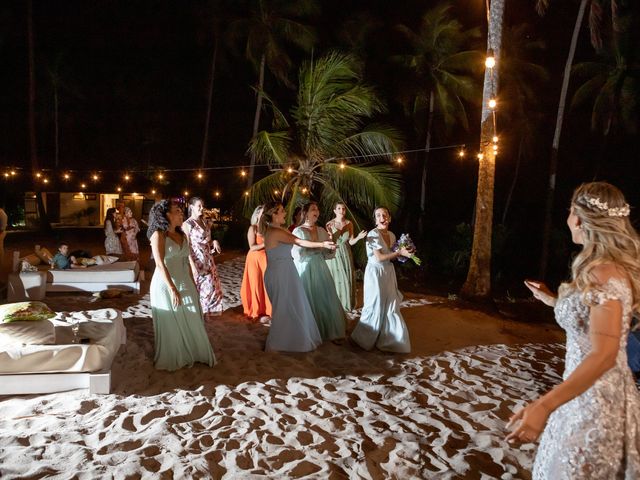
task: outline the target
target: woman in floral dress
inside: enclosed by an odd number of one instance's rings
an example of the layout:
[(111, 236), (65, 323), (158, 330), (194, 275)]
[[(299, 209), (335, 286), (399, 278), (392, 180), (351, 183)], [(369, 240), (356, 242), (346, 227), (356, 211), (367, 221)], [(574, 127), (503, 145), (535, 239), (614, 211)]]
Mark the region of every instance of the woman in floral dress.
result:
[(183, 223), (182, 228), (189, 240), (191, 264), (200, 299), (201, 308), (204, 315), (220, 315), (223, 310), (223, 294), (220, 281), (214, 260), (213, 253), (220, 253), (221, 249), (217, 240), (212, 241), (211, 236), (212, 221), (203, 215), (204, 207), (202, 199), (194, 196), (190, 201), (189, 208), (190, 217)]

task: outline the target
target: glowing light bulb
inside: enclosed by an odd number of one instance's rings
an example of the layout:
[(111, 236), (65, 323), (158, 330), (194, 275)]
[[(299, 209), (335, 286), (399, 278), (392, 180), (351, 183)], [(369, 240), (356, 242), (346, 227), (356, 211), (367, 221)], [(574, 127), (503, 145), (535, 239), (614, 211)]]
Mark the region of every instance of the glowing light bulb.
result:
[(279, 194), (279, 191), (278, 190), (274, 190), (274, 194), (277, 195)]
[(481, 153), (478, 153), (477, 156), (478, 160), (482, 160), (484, 157), (485, 156)]
[(301, 192), (304, 194), (306, 194), (308, 190), (307, 190), (306, 186), (305, 188), (302, 188)]
[(293, 168), (289, 167), (287, 170), (288, 173), (293, 173)]
[(197, 178), (200, 179), (204, 178), (203, 177), (203, 174), (200, 172), (197, 173)]
[(399, 156), (396, 159), (396, 163), (398, 164), (402, 164), (404, 160), (403, 157)]
[(215, 191), (215, 194), (214, 192), (215, 197), (219, 197), (220, 196), (220, 192), (219, 191)]
[(10, 175), (13, 176), (17, 175), (17, 172), (15, 170), (11, 170)]
[(43, 181), (43, 183), (47, 184), (49, 181), (47, 178), (44, 178)]
[(497, 105), (497, 101), (494, 99), (490, 99), (488, 103), (489, 108), (494, 109), (495, 109)]
[(343, 169), (347, 166), (343, 163), (340, 163), (339, 168), (341, 169)]
[(242, 177), (244, 177), (248, 174), (247, 173), (243, 168), (240, 173)]
[(70, 178), (70, 174), (66, 173), (63, 176), (63, 177), (65, 180), (69, 180)]
[(93, 174), (92, 176), (92, 180), (97, 181), (99, 177), (98, 176), (97, 174)]
[(159, 180), (163, 180), (164, 179), (164, 175), (161, 173), (160, 172), (157, 176), (157, 177)]
[(35, 176), (38, 178), (39, 178), (43, 175), (39, 172), (37, 172)]
[(486, 56), (485, 65), (486, 67), (491, 69), (495, 67), (496, 61), (494, 56), (488, 56), (487, 58)]
[(86, 184), (84, 183), (82, 183), (80, 187), (82, 188), (80, 189), (86, 189)]
[(497, 136), (493, 136), (492, 141), (494, 142), (492, 143), (496, 143), (498, 142), (498, 138)]
[(458, 153), (458, 155), (461, 159), (462, 158), (465, 156), (465, 152), (464, 149), (460, 149)]
[(131, 177), (129, 176), (131, 175), (125, 174), (124, 179), (125, 181), (129, 181)]
[(156, 194), (156, 190), (154, 189), (152, 189), (151, 192), (154, 196)]
[(5, 178), (8, 178), (9, 177), (9, 173), (8, 172), (4, 172), (4, 174), (3, 174)]
[(189, 191), (186, 190), (183, 192), (185, 197), (189, 195)]
[(117, 192), (121, 192), (122, 190), (122, 188), (121, 187), (117, 187), (116, 190)]
[(245, 196), (249, 196), (249, 191), (245, 191), (244, 194)]

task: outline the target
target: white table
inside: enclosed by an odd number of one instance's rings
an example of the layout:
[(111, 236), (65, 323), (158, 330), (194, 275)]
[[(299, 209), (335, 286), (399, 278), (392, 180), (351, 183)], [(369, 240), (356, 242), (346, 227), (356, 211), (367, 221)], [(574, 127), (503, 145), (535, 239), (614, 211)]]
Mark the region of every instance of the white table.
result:
[(47, 278), (46, 270), (36, 272), (10, 273), (8, 279), (7, 302), (15, 302), (29, 300), (43, 300), (46, 294)]

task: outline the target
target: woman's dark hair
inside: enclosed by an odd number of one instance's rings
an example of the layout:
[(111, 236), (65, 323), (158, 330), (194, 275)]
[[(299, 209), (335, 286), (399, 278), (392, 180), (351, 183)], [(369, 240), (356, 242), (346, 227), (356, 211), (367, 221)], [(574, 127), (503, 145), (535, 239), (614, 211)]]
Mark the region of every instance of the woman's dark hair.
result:
[(379, 205), (374, 208), (372, 217), (375, 222), (375, 212), (380, 209), (384, 209), (391, 218), (391, 214), (389, 208), (383, 205)]
[(115, 221), (115, 214), (116, 208), (110, 208), (108, 209), (107, 209), (104, 221), (104, 225), (106, 228), (106, 222), (109, 221), (112, 223), (112, 227), (114, 227)]
[(306, 203), (301, 207), (301, 218), (298, 224), (296, 225), (301, 225), (305, 222), (307, 214), (312, 205), (314, 205), (318, 206), (317, 202), (313, 201), (310, 201)]
[(187, 210), (188, 216), (191, 216), (192, 212), (192, 209), (196, 202), (199, 201), (203, 203), (204, 206), (204, 202), (201, 197), (199, 197), (195, 196), (197, 197), (192, 197), (190, 198)]
[(261, 235), (265, 234), (268, 227), (273, 220), (273, 216), (282, 205), (282, 202), (272, 201), (265, 204), (263, 211), (258, 224), (258, 231)]
[[(167, 199), (163, 199), (158, 202), (151, 208), (149, 212), (147, 236), (150, 239), (154, 232), (157, 231), (166, 232), (169, 228), (169, 223), (167, 215), (173, 205), (178, 205), (177, 203)], [(182, 230), (178, 227), (176, 231), (182, 234)]]
[(297, 227), (297, 218), (300, 213), (302, 210), (302, 206), (296, 206), (293, 211), (292, 216), (292, 223), (294, 223)]

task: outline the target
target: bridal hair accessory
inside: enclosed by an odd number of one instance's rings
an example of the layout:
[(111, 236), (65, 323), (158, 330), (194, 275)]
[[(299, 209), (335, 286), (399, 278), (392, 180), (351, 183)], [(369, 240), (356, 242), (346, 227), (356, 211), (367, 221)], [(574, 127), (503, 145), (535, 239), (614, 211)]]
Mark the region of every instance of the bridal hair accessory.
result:
[(609, 217), (624, 217), (629, 216), (630, 212), (630, 208), (628, 203), (621, 207), (615, 207), (609, 208), (607, 202), (602, 202), (599, 197), (591, 197), (587, 199), (587, 203), (598, 208), (600, 210), (606, 212)]

